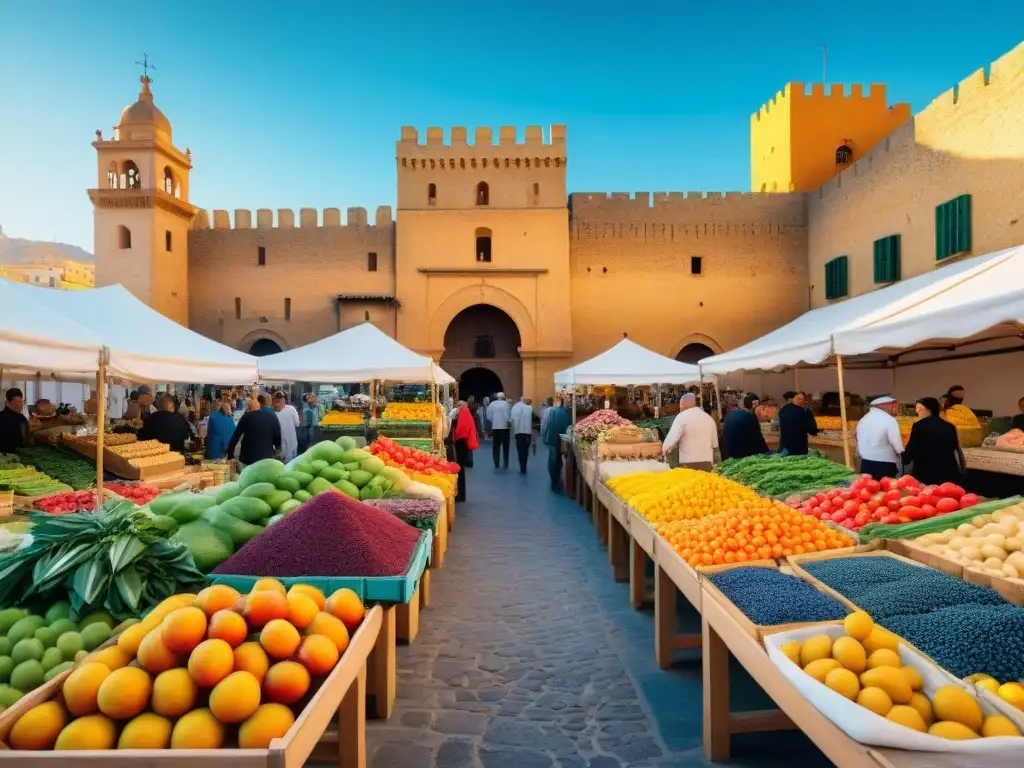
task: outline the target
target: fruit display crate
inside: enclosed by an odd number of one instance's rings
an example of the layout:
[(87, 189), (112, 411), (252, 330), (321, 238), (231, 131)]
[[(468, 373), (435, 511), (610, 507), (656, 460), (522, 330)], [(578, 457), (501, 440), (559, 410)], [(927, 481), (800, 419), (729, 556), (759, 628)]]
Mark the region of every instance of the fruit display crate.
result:
[[(185, 466), (185, 457), (180, 454), (170, 452), (166, 461), (156, 464), (140, 467), (134, 466), (126, 459), (108, 449), (104, 449), (104, 470), (118, 477), (131, 480), (145, 480), (166, 475), (183, 470)], [(67, 441), (63, 444), (95, 462), (97, 450), (96, 444), (77, 441)]]
[[(383, 613), (380, 608), (371, 608), (338, 663), (304, 705), (286, 735), (272, 741), (267, 749), (241, 749), (228, 747), (214, 750), (186, 750), (32, 751), (13, 751), (5, 744), (14, 724), (28, 710), (61, 694), (63, 683), (74, 670), (69, 670), (23, 697), (0, 715), (0, 762), (7, 761), (18, 768), (90, 768), (115, 766), (157, 768), (179, 768), (186, 759), (191, 768), (279, 768), (304, 765), (311, 755), (322, 761), (329, 759), (341, 768), (366, 768), (365, 724), (368, 659), (375, 646), (382, 627)], [(337, 752), (330, 756), (317, 746), (331, 725), (337, 725)], [(117, 641), (113, 637), (107, 645)]]
[[(423, 531), (415, 547), (405, 574), (393, 577), (323, 577), (313, 576), (291, 577), (274, 577), (286, 586), (302, 583), (317, 587), (325, 594), (331, 594), (339, 589), (346, 588), (353, 590), (363, 602), (379, 602), (399, 604), (408, 604), (415, 595), (424, 571), (430, 560), (433, 537), (431, 531)], [(228, 585), (244, 594), (249, 592), (261, 577), (229, 574), (210, 574), (208, 578), (211, 584), (219, 583)]]
[(912, 540), (887, 540), (886, 549), (893, 553), (919, 562), (970, 583), (991, 588), (1007, 600), (1017, 605), (1024, 605), (1024, 579), (1014, 579), (992, 575), (977, 569), (964, 566), (918, 545)]

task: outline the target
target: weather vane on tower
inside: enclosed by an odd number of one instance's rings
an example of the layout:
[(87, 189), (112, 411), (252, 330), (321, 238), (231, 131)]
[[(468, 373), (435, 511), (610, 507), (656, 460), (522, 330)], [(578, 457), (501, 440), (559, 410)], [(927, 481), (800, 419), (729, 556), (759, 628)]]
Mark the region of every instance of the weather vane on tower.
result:
[(148, 54), (144, 53), (142, 61), (135, 61), (136, 65), (141, 66), (144, 71), (143, 77), (147, 79), (151, 79), (149, 75), (149, 70), (154, 70), (157, 68), (148, 61)]

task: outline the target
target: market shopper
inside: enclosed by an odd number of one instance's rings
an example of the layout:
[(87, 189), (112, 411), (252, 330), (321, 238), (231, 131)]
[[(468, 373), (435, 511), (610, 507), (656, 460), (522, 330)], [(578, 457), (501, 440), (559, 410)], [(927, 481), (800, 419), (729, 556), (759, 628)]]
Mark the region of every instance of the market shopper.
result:
[(219, 400), (210, 415), (207, 423), (205, 443), (205, 458), (212, 460), (221, 460), (227, 457), (227, 449), (235, 428), (235, 423), (232, 413), (232, 400)]
[(678, 450), (678, 467), (709, 471), (713, 468), (715, 451), (719, 448), (718, 426), (714, 419), (701, 408), (697, 407), (696, 395), (687, 392), (679, 401), (680, 412), (674, 419), (663, 445), (663, 453), (667, 458), (674, 450)]
[(308, 393), (303, 396), (302, 417), (303, 436), (304, 446), (307, 448), (312, 445), (315, 438), (315, 432), (320, 422), (320, 411), (317, 401), (317, 396), (312, 393)]
[(250, 398), (248, 411), (240, 419), (229, 442), (227, 453), (229, 458), (234, 457), (236, 448), (241, 443), (238, 459), (239, 469), (260, 460), (275, 457), (275, 452), (282, 444), (280, 422), (275, 412), (263, 409), (260, 405), (258, 399)]
[(895, 477), (899, 472), (899, 460), (904, 448), (898, 423), (894, 416), (899, 404), (892, 396), (884, 395), (871, 400), (869, 412), (858, 422), (856, 431), (858, 452), (861, 458), (860, 473), (871, 475), (876, 480), (880, 480), (884, 477)]
[(551, 490), (557, 493), (561, 491), (563, 483), (562, 472), (564, 445), (561, 439), (562, 435), (568, 430), (572, 423), (572, 416), (570, 410), (564, 406), (564, 401), (560, 399), (548, 410), (540, 438), (549, 451), (548, 467), (551, 483)]
[(1024, 396), (1018, 400), (1018, 408), (1020, 412), (1012, 418), (1011, 428), (1024, 430)]
[(472, 451), (479, 447), (478, 436), (474, 417), (465, 401), (460, 401), (456, 407), (453, 417), (453, 425), (450, 431), (450, 439), (454, 448), (455, 460), (459, 465), (457, 484), (456, 502), (464, 502), (466, 498), (466, 490), (465, 471), (467, 458)]
[(949, 387), (946, 393), (943, 397), (943, 401), (941, 405), (943, 411), (954, 406), (964, 404), (965, 396), (965, 388), (961, 385), (956, 384)]
[(806, 455), (809, 450), (808, 436), (819, 434), (815, 417), (807, 407), (806, 395), (801, 392), (786, 393), (787, 404), (781, 408), (778, 414), (780, 433), (779, 450), (790, 455)]
[(723, 424), (723, 459), (730, 458), (738, 459), (769, 452), (755, 409), (760, 402), (757, 394), (749, 393), (743, 398), (742, 407), (729, 412)]
[(169, 446), (171, 451), (185, 452), (185, 443), (192, 435), (191, 429), (185, 418), (176, 410), (174, 399), (171, 395), (165, 393), (161, 395), (156, 404), (157, 410), (146, 419), (138, 434), (138, 441), (151, 440), (156, 440)]
[(5, 406), (0, 413), (0, 453), (10, 453), (26, 445), (29, 431), (29, 422), (24, 414), (25, 404), (23, 392), (17, 388), (11, 388), (6, 391), (5, 398)]
[(532, 441), (533, 427), (533, 411), (530, 399), (524, 397), (511, 409), (510, 421), (516, 445), (516, 450), (521, 474), (525, 474), (527, 470), (527, 464), (530, 446)]
[(487, 416), (491, 423), (492, 446), (493, 458), (495, 468), (499, 468), (500, 464), (499, 459), (503, 458), (504, 467), (508, 469), (509, 461), (510, 439), (510, 431), (509, 426), (511, 411), (504, 392), (499, 392), (494, 401), (489, 404), (487, 411)]
[(959, 443), (955, 426), (941, 417), (939, 401), (932, 397), (923, 397), (916, 402), (915, 410), (920, 419), (913, 424), (908, 442), (903, 454), (904, 468), (912, 466), (909, 470), (917, 480), (926, 485), (939, 485), (945, 482), (962, 483), (964, 478), (965, 459)]
[(296, 409), (288, 403), (283, 392), (279, 391), (273, 395), (273, 408), (279, 420), (281, 428), (281, 433), (283, 460), (287, 462), (295, 458), (298, 452), (298, 438), (297, 429), (300, 424), (300, 418)]

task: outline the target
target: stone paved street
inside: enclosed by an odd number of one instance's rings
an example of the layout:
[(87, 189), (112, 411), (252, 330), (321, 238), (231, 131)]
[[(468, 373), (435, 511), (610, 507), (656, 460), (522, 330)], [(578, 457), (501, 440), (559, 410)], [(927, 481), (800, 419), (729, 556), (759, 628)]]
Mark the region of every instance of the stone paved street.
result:
[[(434, 573), (432, 607), (422, 613), (420, 634), (413, 646), (399, 648), (398, 700), (392, 720), (367, 725), (371, 768), (599, 768), (707, 765), (701, 749), (701, 672), (698, 654), (684, 657), (676, 670), (660, 671), (653, 662), (652, 614), (631, 609), (625, 585), (613, 582), (605, 550), (598, 545), (588, 516), (568, 498), (548, 491), (545, 449), (538, 450), (525, 477), (515, 469), (495, 471), (489, 459), (489, 445), (482, 446), (469, 473), (469, 501), (459, 506), (454, 535), (443, 569)], [(802, 768), (828, 764), (801, 734), (734, 738), (734, 765), (767, 766), (800, 764)]]

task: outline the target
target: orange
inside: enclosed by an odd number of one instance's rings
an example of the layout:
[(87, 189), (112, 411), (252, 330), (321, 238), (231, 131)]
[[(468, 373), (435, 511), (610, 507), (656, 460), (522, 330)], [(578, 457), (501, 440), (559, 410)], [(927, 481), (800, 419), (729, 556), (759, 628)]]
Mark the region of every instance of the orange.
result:
[(142, 669), (135, 667), (125, 667), (114, 671), (105, 678), (98, 691), (97, 706), (102, 713), (115, 720), (127, 720), (133, 718), (145, 710), (149, 703), (152, 691), (152, 682), (150, 676)]
[(319, 611), (321, 607), (309, 596), (301, 593), (290, 593), (287, 597), (289, 609), (287, 618), (289, 622), (299, 629), (304, 629), (308, 626)]
[(269, 701), (285, 704), (293, 704), (299, 701), (306, 693), (310, 685), (310, 676), (305, 667), (295, 661), (282, 661), (271, 666), (267, 673), (263, 683), (263, 693)]
[(248, 635), (248, 627), (244, 618), (239, 614), (233, 611), (225, 609), (217, 612), (210, 619), (208, 634), (208, 639), (222, 639), (234, 648), (243, 643)]
[(315, 587), (305, 584), (294, 584), (289, 590), (287, 594), (289, 597), (294, 594), (302, 594), (311, 598), (317, 605), (319, 610), (323, 610), (326, 602), (326, 599), (321, 591)]
[(314, 634), (306, 637), (299, 648), (297, 656), (298, 661), (314, 676), (326, 676), (334, 667), (338, 661), (340, 653), (334, 641), (324, 635)]
[(152, 705), (153, 711), (160, 715), (170, 718), (180, 717), (194, 708), (197, 697), (198, 690), (187, 669), (183, 668), (176, 668), (160, 673), (153, 682)]
[(63, 693), (66, 707), (72, 716), (79, 717), (96, 712), (98, 691), (105, 679), (111, 674), (111, 670), (105, 664), (94, 662), (89, 662), (74, 669), (65, 681), (63, 687)]
[(193, 604), (204, 612), (209, 618), (219, 611), (231, 608), (241, 596), (237, 591), (229, 586), (221, 584), (216, 584), (202, 590), (197, 596)]
[(297, 629), (290, 623), (283, 619), (274, 619), (267, 623), (263, 628), (260, 634), (260, 644), (271, 658), (280, 659), (287, 659), (292, 657), (299, 646), (301, 638)]
[(225, 728), (214, 716), (210, 710), (205, 708), (191, 711), (179, 719), (173, 729), (171, 739), (171, 749), (218, 749), (222, 747), (225, 735)]
[(349, 640), (349, 633), (342, 621), (329, 613), (319, 612), (307, 629), (307, 633), (313, 635), (325, 635), (334, 642), (339, 652), (343, 653), (348, 646)]
[(140, 667), (154, 675), (175, 667), (180, 663), (180, 657), (168, 648), (164, 643), (162, 630), (149, 631), (138, 646), (137, 659)]
[(244, 749), (267, 749), (273, 739), (284, 737), (294, 723), (295, 718), (291, 709), (283, 704), (271, 703), (261, 705), (252, 716), (240, 726), (238, 734), (239, 748)]
[(264, 578), (258, 580), (252, 588), (250, 592), (265, 591), (275, 591), (281, 594), (282, 596), (286, 594), (286, 590), (283, 584), (278, 580), (271, 578)]
[(343, 622), (349, 633), (353, 633), (362, 621), (365, 615), (365, 608), (361, 600), (353, 590), (347, 588), (343, 588), (334, 592), (327, 601), (325, 610)]
[(231, 673), (234, 667), (234, 657), (232, 647), (222, 639), (211, 639), (200, 643), (193, 651), (189, 658), (188, 669), (190, 675), (197, 685), (201, 687), (213, 687)]
[(277, 619), (284, 619), (288, 616), (289, 606), (288, 600), (283, 593), (272, 589), (265, 589), (252, 592), (247, 596), (244, 609), (244, 616), (253, 628), (260, 628), (270, 621)]
[(214, 687), (209, 698), (209, 708), (220, 722), (227, 724), (242, 722), (255, 713), (261, 702), (261, 684), (250, 672), (240, 671), (229, 675)]
[(197, 607), (185, 607), (174, 610), (166, 616), (161, 625), (162, 638), (166, 647), (173, 652), (185, 654), (191, 652), (205, 637), (207, 629), (207, 618), (205, 613)]
[(246, 671), (252, 674), (262, 684), (270, 664), (268, 656), (259, 643), (253, 642), (246, 642), (234, 649), (234, 669), (238, 671)]

